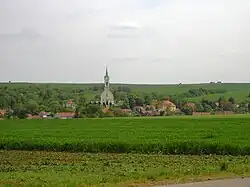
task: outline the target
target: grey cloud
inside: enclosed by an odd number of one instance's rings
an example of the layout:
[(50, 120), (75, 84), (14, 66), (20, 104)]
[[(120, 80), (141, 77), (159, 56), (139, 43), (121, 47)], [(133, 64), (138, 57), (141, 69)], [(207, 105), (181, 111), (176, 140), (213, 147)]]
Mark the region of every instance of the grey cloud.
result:
[[(72, 1), (66, 0), (42, 1), (36, 0), (22, 1), (15, 0), (6, 2), (0, 1), (0, 25), (1, 30), (0, 43), (0, 81), (15, 80), (25, 81), (94, 82), (102, 82), (105, 65), (109, 66), (112, 82), (141, 83), (175, 83), (208, 82), (212, 80), (221, 80), (225, 82), (250, 81), (248, 70), (250, 58), (249, 36), (250, 30), (249, 22), (250, 18), (249, 0), (219, 0), (215, 1), (191, 0), (163, 0), (159, 1), (147, 0), (76, 0)], [(32, 30), (21, 32), (22, 28), (31, 28)], [(143, 66), (143, 71), (138, 72)]]
[(140, 28), (140, 27), (137, 23), (133, 22), (127, 22), (123, 23), (120, 23), (116, 25), (112, 26), (111, 25), (111, 29), (120, 30), (136, 30)]
[(9, 33), (3, 34), (5, 33), (0, 34), (0, 39), (3, 40), (30, 40), (41, 39), (42, 37), (43, 36), (33, 29), (26, 28), (22, 29), (19, 33)]
[(113, 34), (108, 34), (107, 37), (110, 38), (116, 39), (116, 38), (120, 39), (118, 38), (122, 39), (126, 39), (137, 38), (141, 35), (131, 34), (121, 34), (111, 33)]

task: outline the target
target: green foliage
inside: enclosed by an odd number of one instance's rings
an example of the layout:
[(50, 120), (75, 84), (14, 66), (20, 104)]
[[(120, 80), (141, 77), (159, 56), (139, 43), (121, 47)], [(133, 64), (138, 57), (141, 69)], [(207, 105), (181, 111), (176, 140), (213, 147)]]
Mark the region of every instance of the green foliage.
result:
[(234, 98), (232, 97), (231, 96), (228, 100), (228, 102), (231, 102), (233, 104), (237, 103), (236, 102)]
[(186, 106), (181, 109), (181, 110), (184, 114), (188, 115), (192, 115), (193, 114), (193, 110), (192, 107), (188, 107)]
[[(199, 156), (174, 155), (148, 154), (95, 154), (77, 153), (57, 152), (35, 151), (1, 151), (0, 158), (0, 177), (2, 186), (16, 186), (20, 187), (35, 186), (54, 186), (52, 187), (67, 186), (73, 187), (82, 186), (113, 186), (117, 187), (132, 186), (140, 186), (148, 181), (160, 181), (168, 179), (172, 182), (185, 183), (188, 179), (195, 180), (207, 178), (207, 176), (217, 178), (221, 176), (226, 177), (230, 177), (234, 174), (239, 174), (242, 176), (249, 176), (250, 166), (250, 156), (241, 157), (231, 156), (217, 156), (213, 155)], [(226, 171), (222, 169), (220, 169), (223, 163), (230, 163)]]
[(87, 152), (126, 153), (134, 152), (141, 153), (183, 154), (197, 155), (204, 154), (233, 155), (250, 155), (250, 149), (249, 140), (250, 124), (249, 117), (218, 117), (186, 117), (152, 118), (95, 119), (73, 120), (12, 120), (0, 121), (0, 149), (35, 150), (60, 151)]
[(25, 107), (30, 114), (34, 114), (39, 112), (39, 106), (37, 102), (32, 100), (29, 100), (25, 106)]
[(152, 96), (150, 94), (146, 94), (144, 97), (144, 101), (146, 105), (151, 105), (152, 101)]
[(87, 105), (86, 109), (86, 113), (85, 113), (87, 117), (93, 118), (96, 117), (100, 116), (103, 117), (103, 112), (100, 106), (95, 104), (90, 104), (88, 105)]
[(228, 163), (224, 162), (223, 162), (220, 167), (220, 171), (224, 171), (228, 170)]

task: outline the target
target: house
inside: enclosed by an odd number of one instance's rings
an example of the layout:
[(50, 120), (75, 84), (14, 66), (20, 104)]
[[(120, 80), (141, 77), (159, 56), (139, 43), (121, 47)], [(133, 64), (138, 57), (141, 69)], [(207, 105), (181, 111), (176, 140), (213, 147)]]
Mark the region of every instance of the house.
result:
[(38, 115), (34, 115), (28, 114), (27, 119), (42, 119), (42, 117)]
[(121, 112), (128, 113), (132, 113), (132, 110), (130, 109), (121, 109)]
[(168, 100), (158, 101), (154, 100), (153, 102), (152, 100), (152, 105), (160, 111), (165, 111), (167, 110), (171, 112), (175, 112), (177, 108), (175, 104)]
[(188, 107), (192, 108), (193, 111), (196, 111), (196, 104), (194, 103), (190, 103), (186, 102), (184, 105), (184, 107)]
[(64, 119), (70, 119), (74, 118), (75, 114), (74, 112), (60, 112), (62, 113), (57, 113), (55, 116), (55, 118)]
[(191, 115), (198, 116), (204, 116), (211, 115), (211, 113), (209, 112), (193, 112), (193, 114)]
[(51, 117), (51, 113), (42, 111), (42, 112), (39, 113), (39, 116), (42, 118), (50, 118)]
[(69, 100), (65, 105), (66, 108), (70, 108), (75, 109), (76, 108), (76, 104), (72, 101), (74, 100)]
[(109, 110), (108, 106), (107, 108), (106, 106), (103, 110), (104, 113), (107, 113)]
[(0, 110), (0, 117), (5, 115), (7, 112), (7, 110)]
[(135, 112), (142, 113), (144, 110), (145, 109), (141, 106), (137, 106), (133, 107), (133, 112)]
[(161, 106), (162, 110), (166, 111), (167, 110), (171, 112), (175, 112), (176, 110), (176, 105), (170, 101), (168, 100), (163, 100), (161, 104)]

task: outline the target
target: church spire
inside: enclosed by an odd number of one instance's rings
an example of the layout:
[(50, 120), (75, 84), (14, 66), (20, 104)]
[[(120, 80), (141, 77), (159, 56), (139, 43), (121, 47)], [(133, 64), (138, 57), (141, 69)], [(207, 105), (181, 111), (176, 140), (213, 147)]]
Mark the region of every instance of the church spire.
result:
[(108, 69), (106, 65), (106, 75), (108, 78)]

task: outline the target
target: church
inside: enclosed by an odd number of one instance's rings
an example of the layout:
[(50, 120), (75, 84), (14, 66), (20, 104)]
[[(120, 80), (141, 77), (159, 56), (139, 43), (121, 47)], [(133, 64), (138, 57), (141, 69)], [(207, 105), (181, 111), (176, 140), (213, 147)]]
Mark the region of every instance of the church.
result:
[(104, 90), (101, 95), (101, 104), (105, 107), (109, 107), (113, 105), (114, 103), (114, 98), (113, 94), (110, 90), (110, 81), (109, 83), (110, 79), (108, 74), (108, 70), (106, 66), (106, 73), (104, 77)]

